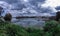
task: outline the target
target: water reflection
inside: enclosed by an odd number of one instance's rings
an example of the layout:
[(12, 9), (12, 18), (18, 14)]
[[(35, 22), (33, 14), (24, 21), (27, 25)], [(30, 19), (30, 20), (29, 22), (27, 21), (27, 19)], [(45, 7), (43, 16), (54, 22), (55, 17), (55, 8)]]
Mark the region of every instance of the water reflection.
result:
[(20, 19), (12, 18), (12, 22), (22, 26), (25, 27), (31, 27), (29, 26), (34, 27), (43, 27), (45, 23), (46, 22), (41, 20), (43, 19), (35, 18), (22, 18)]

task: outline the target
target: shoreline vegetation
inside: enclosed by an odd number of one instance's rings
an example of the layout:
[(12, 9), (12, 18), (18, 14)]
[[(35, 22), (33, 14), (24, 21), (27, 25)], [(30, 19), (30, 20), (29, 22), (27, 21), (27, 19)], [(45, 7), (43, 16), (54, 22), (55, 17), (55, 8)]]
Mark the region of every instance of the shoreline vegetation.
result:
[[(43, 29), (40, 28), (38, 29), (37, 28), (29, 27), (28, 28), (25, 28), (19, 25), (15, 25), (15, 24), (11, 23), (12, 15), (10, 13), (8, 13), (3, 18), (0, 18), (0, 36), (60, 36), (60, 22), (59, 21), (60, 20), (60, 11), (59, 11), (56, 13), (56, 16), (52, 16), (52, 17), (50, 17), (47, 15), (47, 17), (44, 16), (43, 17), (40, 17), (40, 16), (38, 18), (41, 18), (44, 19), (44, 21), (47, 21), (45, 22), (45, 26), (43, 27)], [(16, 19), (20, 19), (20, 18), (36, 18), (36, 16), (33, 17), (33, 16), (32, 17), (28, 17), (24, 15), (24, 16), (21, 17), (21, 16), (16, 16)], [(4, 13), (4, 11), (2, 7), (0, 7), (0, 16), (2, 16), (1, 14)], [(25, 17), (24, 16), (25, 16)], [(4, 20), (3, 20), (4, 19)], [(39, 20), (38, 20), (39, 21)]]
[(59, 23), (55, 21), (50, 21), (46, 22), (44, 27), (43, 30), (39, 28), (39, 29), (28, 27), (30, 28), (25, 28), (21, 26), (13, 24), (14, 23), (8, 22), (3, 22), (1, 19), (0, 22), (1, 20), (0, 25), (0, 36), (60, 36), (60, 23)]
[[(50, 18), (51, 20), (45, 22), (45, 26), (43, 27), (43, 29), (41, 29), (41, 28), (37, 29), (38, 28), (28, 27), (28, 28), (23, 27), (21, 25), (15, 25), (15, 24), (11, 23), (12, 15), (10, 13), (8, 13), (4, 16), (4, 18), (0, 18), (0, 36), (60, 36), (60, 23), (59, 23), (60, 16), (59, 16), (60, 15), (60, 12), (57, 12), (57, 14), (55, 20), (54, 20), (54, 17), (53, 18)], [(21, 17), (17, 17), (17, 19), (21, 18)], [(34, 18), (34, 17), (31, 17), (31, 18)], [(42, 17), (43, 19), (44, 17)], [(3, 19), (5, 19), (3, 20)], [(53, 19), (53, 20), (52, 20)], [(5, 20), (5, 21), (4, 21)]]

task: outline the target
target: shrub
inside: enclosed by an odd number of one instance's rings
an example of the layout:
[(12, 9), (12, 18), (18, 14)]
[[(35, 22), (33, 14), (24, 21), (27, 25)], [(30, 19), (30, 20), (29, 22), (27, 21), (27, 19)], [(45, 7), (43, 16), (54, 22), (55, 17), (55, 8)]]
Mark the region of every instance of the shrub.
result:
[(59, 10), (56, 14), (56, 21), (59, 21), (60, 17), (60, 12)]
[(4, 16), (4, 20), (7, 21), (11, 21), (12, 17), (13, 16), (9, 13), (8, 13)]
[(43, 30), (34, 28), (29, 28), (25, 30), (29, 33), (29, 36), (43, 36), (44, 32)]
[(26, 29), (17, 25), (7, 22), (3, 22), (5, 23), (0, 23), (0, 36), (42, 36), (44, 32), (43, 31), (43, 30), (31, 28), (28, 28)]
[(44, 31), (50, 33), (51, 33), (52, 36), (56, 36), (59, 35), (60, 36), (59, 33), (60, 35), (60, 27), (59, 29), (60, 24), (58, 22), (54, 21), (50, 21), (48, 22), (47, 22), (44, 28)]
[(46, 22), (46, 24), (43, 29), (44, 29), (44, 30), (33, 28), (29, 27), (31, 28), (24, 28), (20, 26), (7, 22), (1, 22), (0, 25), (0, 36), (60, 36), (60, 24), (58, 22), (54, 21), (48, 21), (50, 22)]
[(44, 31), (49, 31), (53, 28), (57, 27), (58, 23), (55, 21), (48, 21), (50, 22), (46, 22), (44, 29)]
[(13, 23), (3, 22), (5, 23), (0, 23), (0, 36), (28, 36), (28, 34), (23, 27), (21, 27), (17, 25), (11, 24)]

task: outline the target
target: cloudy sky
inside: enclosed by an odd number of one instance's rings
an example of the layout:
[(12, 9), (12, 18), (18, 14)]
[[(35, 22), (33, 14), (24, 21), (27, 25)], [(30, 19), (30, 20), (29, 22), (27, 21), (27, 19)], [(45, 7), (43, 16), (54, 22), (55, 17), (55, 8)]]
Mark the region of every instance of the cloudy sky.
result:
[(32, 15), (37, 16), (35, 15), (40, 16), (40, 15), (45, 16), (50, 16), (55, 15), (55, 14), (59, 9), (60, 11), (60, 0), (0, 0), (0, 6), (4, 8), (3, 10), (6, 11), (2, 14), (4, 15), (4, 14), (9, 12), (14, 15), (18, 15), (16, 14), (21, 15), (30, 15), (28, 14)]

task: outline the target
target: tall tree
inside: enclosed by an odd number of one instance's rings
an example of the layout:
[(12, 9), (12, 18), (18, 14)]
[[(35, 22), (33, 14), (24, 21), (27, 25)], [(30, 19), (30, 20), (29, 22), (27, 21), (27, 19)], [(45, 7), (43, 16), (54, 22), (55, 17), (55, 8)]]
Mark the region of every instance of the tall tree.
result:
[(59, 10), (56, 14), (56, 21), (59, 21), (60, 17), (60, 12)]

